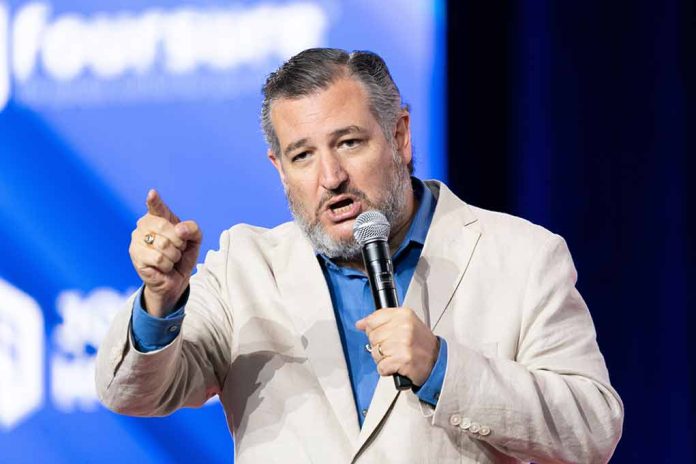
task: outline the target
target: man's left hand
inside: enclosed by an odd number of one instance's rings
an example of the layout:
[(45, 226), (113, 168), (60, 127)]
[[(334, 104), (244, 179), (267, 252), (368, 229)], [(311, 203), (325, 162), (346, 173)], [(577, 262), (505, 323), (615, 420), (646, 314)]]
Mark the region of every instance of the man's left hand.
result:
[(397, 373), (410, 379), (415, 386), (422, 386), (428, 378), (437, 359), (439, 351), (439, 340), (432, 332), (417, 316), (410, 308), (384, 308), (376, 311), (369, 316), (358, 321), (355, 327), (367, 333), (372, 349), (371, 354), (377, 365), (377, 369), (380, 375), (387, 376)]

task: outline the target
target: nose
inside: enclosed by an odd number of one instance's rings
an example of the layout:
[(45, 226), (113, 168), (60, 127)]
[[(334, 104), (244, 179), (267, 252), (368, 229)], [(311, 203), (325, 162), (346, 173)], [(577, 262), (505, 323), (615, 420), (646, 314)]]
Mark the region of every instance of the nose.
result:
[(333, 153), (324, 153), (320, 158), (320, 183), (324, 189), (333, 191), (339, 188), (342, 184), (348, 180), (348, 173), (343, 167), (339, 158)]

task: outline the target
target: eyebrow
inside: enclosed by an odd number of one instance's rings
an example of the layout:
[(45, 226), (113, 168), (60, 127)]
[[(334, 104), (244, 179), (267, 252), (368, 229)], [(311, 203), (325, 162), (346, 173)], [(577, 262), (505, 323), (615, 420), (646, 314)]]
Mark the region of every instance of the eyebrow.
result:
[[(331, 138), (335, 139), (348, 134), (357, 133), (366, 133), (367, 131), (359, 126), (355, 125), (352, 125), (345, 127), (334, 130), (331, 134)], [(309, 141), (309, 139), (305, 137), (298, 140), (287, 145), (284, 151), (286, 155), (291, 151), (301, 147), (307, 145)]]
[(345, 135), (353, 133), (364, 133), (367, 131), (360, 127), (355, 125), (351, 125), (344, 128), (337, 129), (331, 133), (332, 138), (338, 138)]
[(303, 146), (307, 144), (309, 139), (307, 138), (302, 138), (286, 146), (284, 153), (286, 155), (291, 151)]

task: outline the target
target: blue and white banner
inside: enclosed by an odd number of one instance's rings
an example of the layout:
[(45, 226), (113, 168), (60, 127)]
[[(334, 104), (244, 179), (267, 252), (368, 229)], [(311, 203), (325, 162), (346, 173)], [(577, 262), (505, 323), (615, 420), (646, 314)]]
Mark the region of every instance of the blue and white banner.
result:
[(268, 160), (259, 123), (260, 89), (268, 73), (299, 50), (319, 46), (374, 50), (385, 58), (407, 103), (411, 104), (417, 175), (444, 178), (444, 7), (441, 1), (191, 1), (0, 1), (0, 463), (149, 462), (231, 462), (232, 444), (219, 403), (213, 401), (199, 410), (183, 410), (167, 418), (139, 419), (115, 415), (98, 405), (93, 383), (95, 353), (112, 317), (139, 282), (126, 252), (136, 218), (143, 214), (146, 191), (153, 186), (181, 218), (198, 220), (204, 232), (203, 250), (217, 247), (219, 232), (240, 221), (270, 227), (290, 218), (280, 182)]

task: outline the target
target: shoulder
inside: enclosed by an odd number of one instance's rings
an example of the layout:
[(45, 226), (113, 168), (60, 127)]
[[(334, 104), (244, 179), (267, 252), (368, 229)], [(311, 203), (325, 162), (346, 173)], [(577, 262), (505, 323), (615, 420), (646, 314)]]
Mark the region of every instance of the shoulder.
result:
[(438, 197), (438, 206), (436, 210), (436, 217), (439, 209), (440, 216), (448, 216), (449, 220), (445, 222), (453, 225), (459, 223), (481, 234), (480, 244), (488, 248), (497, 250), (500, 254), (519, 255), (537, 251), (546, 246), (563, 242), (562, 237), (526, 219), (506, 213), (486, 209), (469, 204), (459, 198), (442, 183), (437, 183), (439, 188)]
[(561, 239), (558, 235), (541, 226), (523, 218), (502, 212), (493, 211), (470, 205), (467, 205), (473, 215), (477, 217), (482, 234), (487, 235), (515, 243), (531, 245), (537, 243), (544, 243), (550, 240), (557, 239)]
[(224, 272), (258, 272), (269, 267), (278, 257), (287, 256), (294, 247), (305, 245), (311, 253), (311, 246), (298, 227), (293, 222), (287, 222), (273, 228), (267, 228), (245, 224), (237, 224), (222, 232), (217, 249), (208, 250), (199, 271), (205, 269), (213, 273)]
[(299, 240), (305, 240), (304, 236), (301, 231), (294, 222), (287, 222), (272, 228), (268, 228), (246, 224), (238, 224), (231, 227), (223, 232), (220, 237), (220, 250), (229, 249), (234, 249), (238, 251), (265, 250), (273, 249), (279, 246), (288, 246)]

